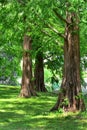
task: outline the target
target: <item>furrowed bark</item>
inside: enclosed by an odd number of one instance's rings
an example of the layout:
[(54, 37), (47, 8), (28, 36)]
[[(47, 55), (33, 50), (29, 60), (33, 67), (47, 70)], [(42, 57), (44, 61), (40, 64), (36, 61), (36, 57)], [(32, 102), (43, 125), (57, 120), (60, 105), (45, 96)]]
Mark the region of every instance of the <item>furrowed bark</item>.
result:
[(29, 36), (25, 35), (24, 37), (23, 50), (24, 48), (23, 59), (23, 67), (22, 80), (22, 84), (21, 88), (20, 97), (29, 97), (37, 95), (36, 94), (33, 87), (32, 76), (32, 60), (30, 55), (31, 45), (32, 44), (31, 39)]
[(68, 22), (69, 20), (68, 24), (66, 24), (65, 34), (66, 38), (64, 44), (64, 71), (62, 83), (61, 88), (61, 90), (58, 96), (58, 99), (56, 103), (52, 109), (51, 110), (51, 111), (56, 110), (60, 108), (63, 108), (65, 112), (66, 111), (74, 111), (72, 112), (79, 111), (83, 111), (85, 110), (85, 106), (82, 96), (81, 86), (80, 79), (80, 56), (79, 39), (79, 22), (78, 17), (76, 13), (71, 13), (67, 12), (66, 14), (66, 18)]

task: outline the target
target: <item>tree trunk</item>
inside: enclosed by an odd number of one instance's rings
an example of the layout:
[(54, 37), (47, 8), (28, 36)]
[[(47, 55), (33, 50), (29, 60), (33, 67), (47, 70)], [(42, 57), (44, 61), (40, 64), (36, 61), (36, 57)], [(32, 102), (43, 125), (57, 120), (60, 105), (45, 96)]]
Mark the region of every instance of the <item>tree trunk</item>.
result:
[(37, 55), (36, 53), (35, 66), (35, 71), (34, 75), (35, 79), (35, 86), (37, 91), (41, 92), (45, 92), (46, 90), (45, 86), (44, 85), (44, 72), (43, 59), (43, 53), (42, 52), (38, 50)]
[(31, 38), (29, 36), (25, 35), (24, 37), (23, 50), (24, 48), (23, 57), (23, 68), (22, 79), (22, 83), (20, 95), (22, 97), (31, 97), (32, 95), (35, 96), (36, 94), (33, 88), (32, 79), (32, 62), (30, 54), (31, 46)]
[(66, 40), (65, 38), (64, 49), (64, 74), (61, 87), (61, 90), (59, 94), (57, 102), (53, 108), (52, 107), (51, 111), (53, 110), (57, 110), (59, 108), (63, 108), (65, 112), (66, 111), (76, 111), (80, 110), (81, 111), (85, 110), (85, 106), (84, 102), (82, 98), (82, 94), (80, 80), (80, 56), (79, 39), (79, 23), (78, 16), (74, 13), (68, 13), (67, 11), (67, 18), (66, 16), (68, 23), (66, 25), (65, 34)]

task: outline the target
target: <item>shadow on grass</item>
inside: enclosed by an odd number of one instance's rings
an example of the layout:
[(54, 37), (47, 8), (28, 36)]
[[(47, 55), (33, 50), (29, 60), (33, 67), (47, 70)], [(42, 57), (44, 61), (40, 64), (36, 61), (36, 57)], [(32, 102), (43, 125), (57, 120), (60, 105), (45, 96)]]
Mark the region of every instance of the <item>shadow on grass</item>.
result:
[[(49, 112), (50, 109), (55, 103), (57, 99), (57, 95), (56, 95), (49, 93), (40, 93), (38, 97), (33, 97), (29, 99), (17, 98), (13, 98), (18, 94), (19, 88), (14, 87), (2, 88), (1, 86), (0, 91), (0, 126), (0, 130), (87, 130), (87, 114), (86, 112), (82, 113), (76, 114), (73, 116), (69, 115), (63, 116), (65, 115), (60, 114), (57, 112)], [(87, 102), (87, 100), (85, 97), (85, 102)], [(4, 95), (5, 94), (7, 95)]]
[(9, 98), (16, 97), (19, 95), (19, 91), (20, 87), (12, 86), (8, 87), (10, 86), (0, 86), (0, 99), (6, 98), (5, 99)]
[[(36, 116), (31, 117), (30, 115), (30, 117), (27, 115), (23, 116), (19, 115), (22, 117), (18, 119), (18, 117), (16, 117), (15, 113), (14, 116), (14, 121), (12, 118), (8, 120), (7, 119), (8, 123), (2, 126), (1, 127), (1, 128), (5, 128), (7, 130), (12, 130), (10, 129), (15, 130), (87, 130), (87, 123), (86, 119), (85, 119), (79, 115), (72, 117), (73, 116), (61, 117), (52, 117), (48, 114), (49, 115), (39, 115), (35, 117)], [(4, 130), (5, 129), (0, 129), (0, 130)]]
[(21, 101), (23, 102), (18, 101), (13, 103), (13, 102), (11, 103), (7, 102), (7, 105), (10, 104), (9, 106), (2, 109), (2, 112), (0, 112), (0, 130), (4, 130), (4, 127), (7, 130), (87, 130), (87, 114), (86, 112), (77, 114), (78, 115), (70, 116), (62, 116), (61, 117), (62, 113), (60, 114), (57, 112), (49, 112), (49, 106), (52, 106), (51, 102), (49, 105), (47, 101), (44, 103), (39, 101), (42, 101), (40, 98), (38, 103), (35, 98), (35, 103), (33, 98), (33, 101), (28, 99), (28, 101), (24, 100)]

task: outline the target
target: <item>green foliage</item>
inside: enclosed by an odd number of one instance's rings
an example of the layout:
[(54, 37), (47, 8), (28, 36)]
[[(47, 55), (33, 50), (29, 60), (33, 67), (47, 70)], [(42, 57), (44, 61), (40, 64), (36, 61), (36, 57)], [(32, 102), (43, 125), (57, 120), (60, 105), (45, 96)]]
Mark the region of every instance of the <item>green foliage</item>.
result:
[(52, 86), (51, 81), (52, 73), (50, 69), (44, 68), (44, 80), (45, 86), (48, 92), (52, 92)]
[(68, 98), (65, 98), (61, 105), (65, 105), (65, 106), (69, 105), (69, 101)]
[(74, 97), (77, 99), (82, 99), (83, 97), (83, 95), (81, 91), (77, 96)]
[[(1, 16), (0, 23), (0, 36), (1, 34), (0, 41), (0, 67), (1, 65), (0, 70), (0, 80), (2, 80), (2, 78), (5, 80), (9, 79), (10, 81), (10, 83), (12, 83), (14, 79), (14, 84), (16, 84), (16, 78), (21, 75), (20, 65), (20, 61), (22, 56), (22, 47), (20, 43), (22, 40), (23, 39), (19, 37), (23, 36), (20, 34), (20, 29), (18, 29), (19, 24), (21, 29), (21, 24), (19, 23), (18, 22), (18, 16), (19, 18), (17, 10), (18, 9), (15, 5), (15, 4), (18, 5), (12, 1), (8, 1), (3, 4), (2, 2), (0, 5), (0, 18)], [(16, 24), (18, 23), (18, 25)], [(10, 76), (10, 80), (9, 78)]]
[[(1, 55), (0, 61), (1, 69), (0, 68), (1, 73), (0, 76), (5, 74), (6, 76), (11, 75), (14, 69), (18, 74), (21, 73), (19, 65), (22, 58), (23, 49), (22, 46), (24, 34), (30, 35), (32, 39), (32, 49), (31, 56), (32, 54), (32, 59), (35, 59), (35, 57), (39, 50), (36, 48), (40, 47), (39, 48), (43, 53), (43, 57), (45, 62), (44, 65), (46, 65), (50, 70), (51, 68), (52, 73), (56, 73), (62, 77), (62, 74), (61, 74), (63, 66), (63, 47), (64, 39), (58, 35), (58, 33), (63, 34), (64, 34), (65, 30), (65, 25), (64, 21), (59, 18), (55, 13), (53, 10), (56, 9), (56, 10), (65, 20), (66, 16), (66, 10), (70, 11), (71, 12), (76, 12), (78, 16), (79, 14), (80, 24), (80, 44), (81, 54), (82, 60), (81, 58), (82, 63), (81, 67), (83, 67), (83, 58), (87, 56), (86, 38), (87, 36), (86, 26), (87, 20), (86, 13), (87, 15), (87, 2), (83, 0), (49, 0), (42, 1), (40, 0), (29, 0), (31, 1), (26, 0), (25, 2), (22, 0), (3, 0), (5, 1), (0, 1), (0, 53), (4, 53), (6, 55), (3, 59)], [(12, 58), (13, 57), (12, 61), (8, 61), (10, 54)], [(84, 66), (86, 67), (87, 63), (85, 58)], [(5, 66), (5, 72), (3, 72), (3, 66)], [(12, 68), (12, 72), (10, 71), (10, 67)], [(68, 3), (68, 8), (67, 6)]]

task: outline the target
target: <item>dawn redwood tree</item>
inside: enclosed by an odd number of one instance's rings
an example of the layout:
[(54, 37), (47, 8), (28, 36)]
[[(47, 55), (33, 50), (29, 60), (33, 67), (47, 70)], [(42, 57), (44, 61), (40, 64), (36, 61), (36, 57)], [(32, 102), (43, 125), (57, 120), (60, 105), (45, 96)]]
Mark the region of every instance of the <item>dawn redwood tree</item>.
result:
[[(79, 36), (79, 21), (78, 14), (75, 12), (68, 12), (67, 10), (66, 14), (66, 18), (65, 22), (66, 22), (64, 44), (64, 69), (63, 78), (61, 86), (61, 89), (59, 93), (57, 102), (51, 110), (51, 111), (56, 110), (59, 108), (63, 108), (65, 112), (66, 111), (79, 111), (77, 110), (84, 111), (85, 109), (85, 105), (83, 100), (82, 97), (81, 85), (80, 80), (80, 53)], [(57, 14), (58, 17), (58, 14), (55, 9), (55, 13)], [(61, 17), (60, 18), (63, 20)]]
[(35, 86), (36, 90), (41, 92), (45, 92), (46, 90), (44, 83), (44, 68), (43, 59), (43, 55), (42, 51), (38, 49), (35, 59), (35, 67), (34, 74), (35, 82)]
[(32, 61), (30, 53), (31, 49), (32, 43), (30, 36), (25, 35), (24, 37), (23, 48), (24, 49), (23, 56), (23, 68), (22, 79), (22, 83), (20, 95), (22, 97), (29, 97), (37, 95), (36, 94), (33, 88), (32, 75)]
[[(34, 89), (33, 79), (32, 74), (32, 60), (31, 56), (32, 44), (31, 36), (29, 36), (25, 34), (24, 36), (23, 49), (24, 50), (23, 55), (23, 67), (22, 78), (22, 82), (20, 94), (20, 97), (28, 97), (35, 96), (36, 94), (35, 90)], [(26, 26), (24, 30), (28, 30), (26, 29), (29, 28), (29, 23), (28, 25), (29, 21), (27, 18), (28, 17), (26, 13), (27, 9), (26, 9), (28, 2), (29, 1), (25, 1), (25, 2), (22, 0), (17, 0), (19, 4), (19, 7), (22, 8), (23, 13), (24, 12), (22, 17), (22, 21), (25, 26)], [(27, 22), (28, 20), (28, 24)]]

